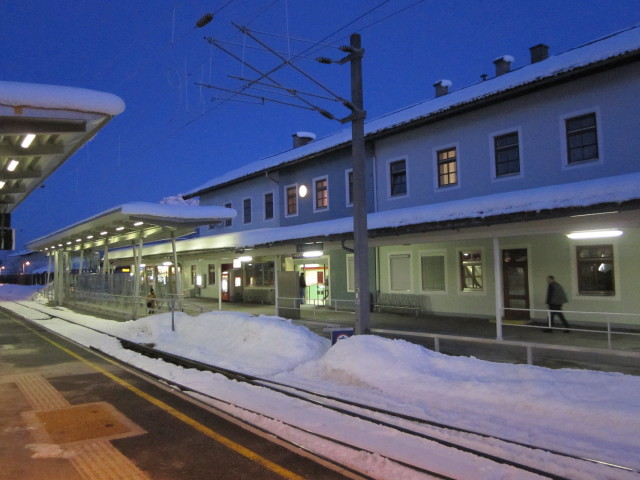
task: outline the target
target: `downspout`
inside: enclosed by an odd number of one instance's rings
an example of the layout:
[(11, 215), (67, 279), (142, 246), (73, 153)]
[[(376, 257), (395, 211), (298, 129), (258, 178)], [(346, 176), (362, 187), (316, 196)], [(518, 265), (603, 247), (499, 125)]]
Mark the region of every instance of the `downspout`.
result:
[(493, 237), (493, 244), (494, 268), (495, 299), (496, 329), (496, 339), (502, 342), (503, 338), (502, 324), (503, 316), (503, 287), (502, 283), (501, 258), (499, 241), (499, 237)]

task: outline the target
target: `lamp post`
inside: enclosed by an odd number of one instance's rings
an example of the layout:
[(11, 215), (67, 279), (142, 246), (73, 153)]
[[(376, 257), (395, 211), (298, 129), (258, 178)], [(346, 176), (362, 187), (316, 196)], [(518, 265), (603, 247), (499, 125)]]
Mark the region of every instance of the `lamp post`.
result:
[(26, 274), (26, 267), (30, 265), (30, 263), (31, 262), (27, 261), (23, 263), (23, 267), (22, 271), (23, 275)]

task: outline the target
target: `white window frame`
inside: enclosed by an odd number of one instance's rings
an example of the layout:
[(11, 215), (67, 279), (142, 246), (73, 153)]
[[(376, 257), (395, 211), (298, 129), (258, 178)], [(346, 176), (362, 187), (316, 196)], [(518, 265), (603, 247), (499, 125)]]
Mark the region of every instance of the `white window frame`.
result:
[[(330, 210), (329, 185), (329, 178), (327, 174), (322, 176), (316, 177), (312, 179), (313, 208), (313, 212), (316, 213), (322, 212), (326, 212)], [(326, 208), (317, 208), (316, 187), (317, 187), (316, 182), (322, 180), (326, 180), (327, 204)]]
[[(594, 301), (620, 301), (621, 282), (619, 261), (620, 257), (618, 238), (607, 238), (605, 239), (583, 240), (575, 242), (572, 241), (571, 250), (571, 272), (572, 286), (571, 291), (572, 299), (576, 299)], [(614, 279), (615, 291), (615, 295), (594, 295), (580, 294), (578, 291), (578, 276), (577, 253), (577, 247), (591, 246), (596, 245), (601, 245), (604, 244), (610, 244), (613, 248)]]
[[(470, 247), (458, 248), (456, 250), (456, 272), (457, 284), (456, 286), (457, 294), (462, 295), (469, 295), (486, 296), (489, 289), (487, 285), (487, 259), (485, 250), (483, 247), (469, 246)], [(460, 260), (460, 254), (465, 251), (479, 251), (481, 255), (483, 288), (482, 290), (465, 290), (462, 286), (462, 274)]]
[[(490, 178), (494, 181), (505, 181), (505, 180), (522, 178), (524, 175), (524, 154), (523, 141), (522, 126), (510, 128), (494, 132), (489, 134), (489, 146), (491, 162), (490, 169), (491, 169)], [(511, 133), (517, 133), (518, 137), (519, 164), (520, 170), (518, 173), (498, 176), (496, 172), (495, 139), (497, 137), (510, 134)]]
[[(394, 251), (387, 254), (387, 272), (388, 270), (387, 280), (390, 293), (413, 293), (413, 271), (412, 256), (412, 252), (408, 251)], [(409, 289), (405, 290), (394, 290), (392, 284), (392, 273), (391, 264), (392, 258), (397, 256), (404, 256), (408, 257), (409, 267), (409, 280), (408, 278)]]
[[(353, 203), (349, 198), (349, 176), (350, 172), (353, 176), (353, 169), (348, 169), (346, 170), (345, 171), (345, 206), (349, 207), (353, 207)], [(353, 197), (353, 192), (351, 192), (352, 194), (351, 196)]]
[[(599, 106), (594, 107), (583, 109), (562, 115), (559, 120), (560, 134), (561, 154), (562, 170), (568, 170), (594, 166), (604, 164), (604, 146), (602, 130), (602, 117)], [(598, 159), (594, 160), (589, 160), (573, 164), (569, 163), (568, 152), (566, 124), (566, 120), (576, 117), (591, 114), (595, 114), (596, 120), (596, 128), (598, 147)]]
[[(444, 192), (461, 188), (462, 181), (461, 162), (461, 150), (458, 142), (446, 144), (432, 148), (432, 169), (434, 177), (433, 178), (433, 186), (434, 192)], [(456, 153), (457, 183), (443, 186), (439, 186), (438, 152), (445, 150), (449, 150), (455, 147)]]
[[(276, 216), (277, 209), (276, 202), (276, 193), (273, 191), (268, 191), (263, 194), (263, 207), (262, 211), (263, 215), (263, 220), (267, 222), (269, 222), (275, 220)], [(268, 195), (271, 194), (272, 196), (272, 217), (267, 219), (266, 214), (266, 196)]]
[[(293, 184), (283, 186), (284, 190), (284, 214), (285, 218), (290, 218), (295, 217), (299, 215), (300, 207), (299, 197), (298, 190), (299, 187), (297, 183)], [(287, 190), (292, 187), (295, 189), (296, 207), (296, 214), (288, 214), (288, 199)]]
[[(448, 294), (448, 270), (447, 272), (448, 261), (447, 250), (430, 250), (428, 251), (418, 251), (419, 258), (420, 280), (419, 290), (423, 293), (436, 294)], [(423, 288), (422, 281), (422, 257), (442, 257), (444, 265), (444, 277), (443, 281), (444, 285), (444, 289), (442, 290), (427, 289)]]
[[(408, 157), (400, 157), (392, 159), (386, 161), (386, 174), (385, 176), (386, 180), (387, 196), (388, 200), (394, 200), (408, 197), (410, 193), (409, 176), (409, 164)], [(391, 195), (391, 175), (390, 166), (391, 164), (400, 161), (404, 161), (405, 165), (406, 189), (405, 194), (395, 195)]]
[[(242, 224), (244, 225), (248, 225), (252, 224), (253, 220), (253, 204), (252, 197), (244, 197), (241, 202), (242, 206)], [(250, 214), (250, 219), (247, 223), (245, 216), (245, 201), (249, 200)]]

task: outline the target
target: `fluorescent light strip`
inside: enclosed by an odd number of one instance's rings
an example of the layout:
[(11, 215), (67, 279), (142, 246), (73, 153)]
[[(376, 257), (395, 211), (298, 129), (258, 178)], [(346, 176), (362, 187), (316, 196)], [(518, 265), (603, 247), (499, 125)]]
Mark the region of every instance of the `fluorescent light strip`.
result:
[(35, 134), (27, 134), (23, 140), (21, 144), (21, 147), (26, 149), (27, 148), (31, 145), (36, 136)]
[(611, 238), (621, 236), (623, 233), (623, 231), (615, 229), (610, 230), (604, 230), (586, 231), (572, 232), (566, 235), (569, 239), (588, 239), (607, 238)]
[(7, 167), (7, 170), (11, 172), (15, 171), (15, 170), (19, 164), (19, 163), (17, 160), (13, 159), (11, 159)]

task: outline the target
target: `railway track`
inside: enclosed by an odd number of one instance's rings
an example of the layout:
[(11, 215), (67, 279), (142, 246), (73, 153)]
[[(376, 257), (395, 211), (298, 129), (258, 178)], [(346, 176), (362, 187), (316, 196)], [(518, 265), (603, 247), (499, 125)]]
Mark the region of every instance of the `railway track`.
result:
[[(51, 309), (38, 310), (58, 319), (115, 339), (127, 350), (185, 368), (214, 373), (235, 381), (270, 391), (336, 414), (367, 423), (400, 435), (407, 435), (436, 449), (444, 454), (470, 456), (481, 464), (505, 466), (512, 473), (526, 474), (523, 478), (573, 479), (577, 478), (612, 479), (640, 478), (640, 471), (621, 465), (615, 465), (602, 459), (586, 458), (567, 451), (561, 451), (516, 441), (390, 410), (349, 400), (332, 395), (205, 363), (157, 349), (154, 344), (142, 344), (51, 314)], [(256, 411), (237, 406), (227, 400), (178, 383), (161, 375), (149, 373), (131, 365), (125, 364), (139, 373), (162, 383), (191, 397), (226, 415), (231, 415), (236, 419), (298, 448), (353, 474), (353, 478), (373, 478), (344, 461), (337, 460), (299, 442), (292, 442), (289, 438), (274, 433), (259, 423), (277, 422), (304, 436), (311, 436), (354, 453), (374, 455), (425, 478), (456, 479), (464, 478), (453, 473), (433, 470), (390, 454), (382, 454), (351, 442), (292, 424)], [(99, 353), (120, 364), (125, 362), (93, 347)], [(254, 418), (260, 418), (263, 422), (256, 422)]]

